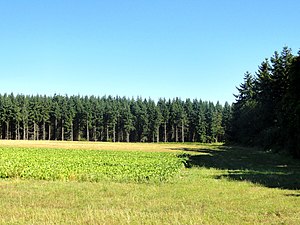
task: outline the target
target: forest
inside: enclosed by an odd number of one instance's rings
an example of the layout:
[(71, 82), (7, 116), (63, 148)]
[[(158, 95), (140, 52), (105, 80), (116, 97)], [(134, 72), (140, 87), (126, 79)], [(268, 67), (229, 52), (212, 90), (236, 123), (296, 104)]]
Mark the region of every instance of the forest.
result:
[(225, 132), (230, 120), (231, 110), (231, 106), (227, 103), (223, 106), (217, 102), (216, 104), (209, 102), (195, 99), (193, 100), (187, 99), (184, 101), (179, 98), (169, 99), (160, 99), (156, 102), (150, 99), (117, 97), (107, 96), (100, 97), (90, 96), (70, 96), (55, 95), (51, 97), (38, 95), (32, 96), (5, 94), (0, 96), (0, 134), (2, 139), (27, 140), (71, 140), (126, 142), (215, 142), (225, 140)]
[(276, 51), (270, 59), (266, 59), (258, 66), (258, 71), (253, 75), (247, 71), (244, 76), (244, 81), (238, 88), (239, 93), (235, 96), (236, 100), (232, 108), (232, 119), (230, 123), (230, 133), (228, 136), (232, 142), (246, 145), (263, 147), (268, 150), (280, 151), (284, 149), (287, 150), (295, 156), (300, 158), (300, 50), (297, 56), (293, 56), (291, 48), (286, 47), (279, 53)]
[(161, 98), (157, 101), (150, 99), (106, 96), (70, 96), (64, 95), (44, 96), (38, 95), (6, 94), (0, 95), (0, 135), (1, 139), (28, 140), (65, 140), (76, 141), (80, 140), (91, 141), (134, 142), (224, 142), (240, 144), (250, 146), (258, 146), (270, 150), (289, 150), (295, 157), (300, 157), (300, 50), (295, 57), (290, 48), (284, 47), (279, 54), (276, 50), (272, 57), (263, 61), (254, 75), (248, 72), (244, 73), (244, 82), (237, 88), (236, 101), (231, 105), (227, 103), (223, 104), (195, 99), (182, 100), (178, 98), (170, 99)]

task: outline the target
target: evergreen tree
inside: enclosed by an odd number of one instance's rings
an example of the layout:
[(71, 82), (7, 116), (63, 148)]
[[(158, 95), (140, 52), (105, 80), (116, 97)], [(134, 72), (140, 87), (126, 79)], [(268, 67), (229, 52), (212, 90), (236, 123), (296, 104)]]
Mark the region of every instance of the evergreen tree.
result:
[(212, 137), (215, 142), (222, 141), (224, 141), (224, 129), (222, 126), (222, 106), (221, 106), (218, 101), (212, 114), (211, 129), (211, 133)]
[(267, 58), (259, 67), (256, 78), (254, 78), (246, 73), (244, 82), (238, 89), (239, 93), (233, 106), (231, 136), (232, 140), (239, 143), (263, 146), (267, 149), (280, 149), (289, 148), (295, 156), (299, 157), (299, 120), (299, 112), (298, 108), (299, 102), (299, 73), (300, 69), (299, 62), (299, 57), (292, 56), (291, 49), (284, 47), (281, 53), (275, 52), (269, 61)]
[(184, 106), (184, 109), (186, 113), (186, 118), (188, 131), (187, 135), (188, 141), (193, 142), (195, 141), (196, 133), (196, 127), (197, 121), (196, 112), (194, 106), (196, 100), (195, 99), (193, 104), (190, 99), (186, 99)]
[(222, 113), (222, 126), (224, 130), (224, 140), (222, 141), (226, 141), (230, 140), (231, 126), (231, 122), (230, 124), (232, 117), (232, 111), (231, 107), (227, 101), (226, 101), (223, 108)]
[(148, 136), (149, 120), (147, 110), (147, 101), (145, 98), (144, 102), (141, 98), (137, 98), (137, 100), (132, 104), (131, 108), (134, 115), (134, 124), (135, 128), (134, 133), (134, 140), (140, 142), (147, 142), (148, 140)]
[[(156, 142), (163, 141), (206, 141), (208, 132), (207, 130), (207, 118), (205, 113), (209, 107), (201, 101), (187, 99), (186, 101), (176, 98), (172, 100), (161, 99), (156, 103), (151, 99), (148, 100), (140, 98), (130, 100), (125, 98), (105, 96), (101, 98), (93, 96), (67, 96), (55, 95), (51, 97), (37, 95), (33, 96), (16, 95), (0, 95), (0, 135), (3, 139), (62, 140), (86, 140), (101, 141), (105, 140), (120, 141)], [(211, 113), (210, 120), (211, 125), (212, 114)]]
[(207, 142), (207, 124), (205, 114), (205, 105), (201, 100), (199, 103), (195, 102), (194, 105), (194, 106), (196, 109), (196, 116), (195, 120), (196, 130), (198, 137), (198, 141), (202, 142), (203, 143)]
[(153, 100), (149, 99), (147, 104), (149, 121), (149, 129), (148, 127), (149, 133), (149, 140), (152, 140), (152, 142), (159, 142), (159, 128), (162, 121), (162, 116), (160, 111)]
[(284, 97), (283, 109), (283, 113), (284, 117), (282, 121), (283, 125), (283, 128), (286, 132), (284, 136), (286, 141), (285, 145), (292, 154), (296, 157), (300, 158), (300, 91), (299, 93), (300, 87), (300, 50), (298, 56), (294, 58), (291, 65), (290, 64), (290, 69), (288, 79), (288, 88), (286, 93)]
[(123, 129), (126, 137), (126, 142), (129, 142), (130, 140), (130, 136), (131, 132), (135, 129), (133, 122), (134, 124), (134, 116), (133, 116), (130, 108), (131, 102), (128, 100), (124, 98), (123, 99), (121, 108), (121, 112), (122, 124), (122, 131)]
[(232, 136), (235, 141), (245, 144), (253, 144), (255, 140), (255, 136), (257, 133), (257, 124), (253, 122), (257, 115), (256, 106), (257, 108), (257, 102), (254, 97), (254, 90), (255, 80), (253, 76), (247, 71), (244, 76), (244, 83), (242, 83), (238, 89), (239, 93), (238, 95), (235, 95), (236, 99), (236, 103), (234, 103), (233, 108), (232, 132)]
[(105, 113), (106, 127), (107, 137), (107, 141), (109, 141), (109, 135), (111, 129), (112, 135), (112, 141), (115, 142), (116, 140), (116, 127), (118, 120), (119, 114), (118, 105), (116, 101), (112, 96), (108, 96), (107, 100), (106, 98)]
[(1, 100), (1, 104), (0, 109), (1, 119), (3, 127), (2, 132), (2, 138), (7, 140), (11, 138), (11, 134), (10, 127), (11, 120), (13, 116), (13, 107), (11, 99), (13, 99), (6, 94), (4, 94)]
[(52, 99), (52, 102), (50, 112), (50, 117), (53, 124), (53, 139), (56, 140), (58, 139), (58, 131), (59, 129), (58, 124), (61, 119), (60, 100), (59, 102), (60, 96), (56, 95), (54, 95)]
[(160, 98), (157, 104), (158, 107), (161, 115), (162, 116), (163, 130), (163, 138), (164, 142), (167, 142), (168, 140), (167, 129), (167, 125), (169, 121), (170, 114), (168, 105), (167, 104), (165, 99), (162, 99)]

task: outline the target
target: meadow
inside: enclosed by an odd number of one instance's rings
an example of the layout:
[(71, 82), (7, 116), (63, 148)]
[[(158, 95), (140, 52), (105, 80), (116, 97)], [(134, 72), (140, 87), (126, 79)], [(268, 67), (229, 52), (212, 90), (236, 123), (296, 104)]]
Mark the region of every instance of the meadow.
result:
[(276, 154), (258, 149), (225, 146), (220, 144), (173, 143), (110, 143), (35, 141), (0, 141), (0, 224), (300, 224), (300, 162), (283, 154)]

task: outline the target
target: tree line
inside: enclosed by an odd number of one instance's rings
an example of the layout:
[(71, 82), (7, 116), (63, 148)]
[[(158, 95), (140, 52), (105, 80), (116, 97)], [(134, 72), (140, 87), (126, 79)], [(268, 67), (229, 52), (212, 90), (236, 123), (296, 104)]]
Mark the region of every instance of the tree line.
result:
[(33, 96), (19, 94), (15, 96), (13, 93), (0, 95), (0, 137), (3, 139), (26, 140), (67, 140), (74, 141), (83, 140), (90, 141), (135, 142), (211, 142), (224, 141), (226, 138), (226, 131), (229, 126), (231, 115), (231, 106), (226, 102), (223, 107), (219, 102), (215, 103), (195, 99), (193, 100), (187, 99), (183, 101), (179, 98), (169, 99), (168, 100), (161, 98), (156, 103), (153, 99), (132, 98), (105, 96), (101, 97), (91, 96), (69, 96), (65, 95), (43, 96), (39, 95)]
[(280, 54), (276, 51), (270, 59), (265, 59), (258, 68), (258, 71), (253, 75), (247, 71), (244, 76), (244, 82), (238, 88), (239, 93), (235, 96), (236, 100), (232, 108), (232, 117), (231, 126), (229, 134), (231, 141), (242, 144), (251, 145), (262, 146), (268, 149), (288, 149), (295, 156), (300, 157), (300, 50), (295, 57), (290, 48), (284, 47)]

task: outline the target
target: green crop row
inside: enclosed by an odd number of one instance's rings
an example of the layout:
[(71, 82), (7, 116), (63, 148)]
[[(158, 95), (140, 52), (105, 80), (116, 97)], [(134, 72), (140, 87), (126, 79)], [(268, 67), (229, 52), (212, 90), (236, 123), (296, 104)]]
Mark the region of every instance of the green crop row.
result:
[(87, 150), (43, 149), (11, 148), (0, 148), (0, 178), (16, 178), (27, 179), (50, 180), (65, 180), (88, 181), (95, 182), (103, 180), (115, 181), (142, 182), (147, 182), (152, 181), (156, 182), (167, 181), (183, 167), (183, 159), (172, 153), (142, 152), (103, 151)]

